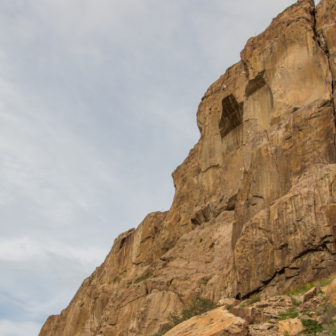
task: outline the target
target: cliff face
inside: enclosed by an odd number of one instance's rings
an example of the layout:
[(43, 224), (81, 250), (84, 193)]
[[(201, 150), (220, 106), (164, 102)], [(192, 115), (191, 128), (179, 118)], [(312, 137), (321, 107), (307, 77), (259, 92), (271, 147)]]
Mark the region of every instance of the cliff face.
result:
[(233, 66), (210, 87), (202, 99), (197, 114), (197, 121), (202, 137), (173, 175), (176, 192), (171, 209), (164, 213), (158, 212), (149, 214), (136, 230), (132, 229), (118, 237), (105, 261), (82, 285), (68, 307), (59, 315), (49, 317), (39, 336), (112, 336), (151, 335), (163, 327), (172, 311), (181, 309), (192, 299), (199, 296), (217, 301), (227, 297), (244, 298), (257, 291), (272, 294), (285, 291), (311, 281), (329, 276), (336, 268), (336, 198), (335, 113), (336, 95), (333, 89), (336, 83), (336, 0), (324, 0), (315, 8), (313, 0), (300, 0), (273, 20), (265, 32), (249, 40), (241, 55), (241, 61)]

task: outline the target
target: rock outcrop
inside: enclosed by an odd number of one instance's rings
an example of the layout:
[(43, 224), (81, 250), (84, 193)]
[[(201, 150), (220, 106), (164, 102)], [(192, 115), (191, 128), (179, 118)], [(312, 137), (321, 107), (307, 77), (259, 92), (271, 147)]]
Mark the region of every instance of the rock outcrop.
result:
[[(290, 292), (280, 295), (267, 297), (264, 293), (261, 295), (255, 295), (248, 299), (238, 303), (236, 306), (230, 308), (225, 304), (217, 303), (222, 307), (204, 312), (172, 327), (164, 336), (221, 336), (225, 335), (264, 336), (316, 335), (321, 336), (334, 335), (336, 331), (335, 320), (336, 322), (336, 308), (333, 304), (336, 292), (336, 280), (327, 279), (320, 282), (316, 282), (297, 288)], [(225, 303), (230, 303), (227, 298)], [(260, 300), (262, 295), (263, 301)]]
[(248, 327), (248, 323), (243, 319), (232, 314), (225, 309), (221, 308), (217, 308), (209, 312), (192, 318), (178, 325), (164, 335), (169, 336), (195, 336), (193, 335), (216, 336), (218, 335), (225, 336), (233, 335), (238, 336), (247, 336), (249, 333)]
[(250, 39), (241, 54), (241, 61), (233, 66), (210, 87), (203, 97), (197, 113), (197, 123), (202, 136), (181, 166), (172, 174), (176, 191), (171, 209), (167, 212), (158, 212), (148, 215), (138, 228), (130, 230), (118, 237), (105, 261), (82, 285), (69, 305), (60, 315), (50, 316), (40, 332), (40, 336), (131, 336), (152, 335), (164, 327), (172, 311), (181, 309), (197, 296), (217, 301), (227, 298), (243, 299), (258, 291), (269, 295), (286, 291), (317, 279), (327, 278), (336, 268), (336, 199), (335, 114), (336, 95), (334, 90), (336, 79), (336, 0), (324, 0), (315, 8), (313, 0), (300, 0), (275, 18), (265, 32)]

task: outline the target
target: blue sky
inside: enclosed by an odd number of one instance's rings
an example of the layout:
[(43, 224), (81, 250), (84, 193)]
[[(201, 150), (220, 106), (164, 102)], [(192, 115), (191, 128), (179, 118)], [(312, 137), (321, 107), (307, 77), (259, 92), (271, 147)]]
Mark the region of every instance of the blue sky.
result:
[(60, 313), (67, 305), (84, 279), (103, 261), (117, 236), (132, 227), (137, 227), (147, 214), (154, 211), (168, 210), (173, 198), (174, 190), (171, 174), (184, 159), (199, 137), (196, 121), (196, 111), (202, 96), (207, 89), (228, 67), (237, 62), (247, 39), (263, 31), (275, 16), (295, 1), (289, 0), (239, 0), (233, 1), (215, 0), (0, 0), (0, 208), (0, 336), (36, 336), (48, 315)]

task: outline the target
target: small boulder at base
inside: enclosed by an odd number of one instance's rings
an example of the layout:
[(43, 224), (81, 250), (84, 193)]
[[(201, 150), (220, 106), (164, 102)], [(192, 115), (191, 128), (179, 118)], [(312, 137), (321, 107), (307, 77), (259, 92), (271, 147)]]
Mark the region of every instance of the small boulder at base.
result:
[(296, 335), (303, 331), (305, 329), (301, 321), (297, 318), (293, 319), (288, 319), (283, 321), (279, 321), (278, 328), (279, 326), (279, 335), (284, 336), (282, 335), (286, 335), (291, 336)]
[(316, 287), (314, 287), (311, 289), (303, 295), (303, 303), (307, 302), (308, 301), (313, 298), (316, 294)]
[(258, 309), (254, 307), (235, 307), (231, 309), (230, 308), (230, 312), (236, 316), (243, 318), (249, 324), (255, 324), (262, 323), (267, 321), (269, 317), (267, 315), (263, 314), (262, 310)]
[(191, 336), (195, 335), (200, 336), (227, 336), (231, 335), (238, 336), (249, 336), (248, 323), (243, 319), (232, 314), (222, 307), (209, 311), (209, 312), (192, 318), (176, 326), (167, 333), (166, 332), (165, 336)]
[(266, 323), (262, 324), (258, 324), (250, 325), (249, 328), (250, 336), (277, 336), (279, 335), (278, 330), (278, 326), (270, 323)]

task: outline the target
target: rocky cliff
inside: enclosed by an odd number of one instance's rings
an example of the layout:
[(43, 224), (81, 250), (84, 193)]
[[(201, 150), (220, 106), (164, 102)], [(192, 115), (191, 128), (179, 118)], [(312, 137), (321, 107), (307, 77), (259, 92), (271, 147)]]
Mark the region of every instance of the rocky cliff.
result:
[(136, 230), (132, 229), (118, 237), (105, 261), (82, 285), (69, 305), (60, 315), (50, 316), (40, 332), (40, 336), (127, 336), (152, 335), (165, 325), (172, 311), (181, 309), (195, 297), (209, 298), (215, 301), (225, 298), (246, 298), (257, 291), (269, 295), (289, 290), (302, 284), (327, 277), (336, 270), (336, 197), (335, 114), (336, 94), (333, 90), (336, 83), (336, 0), (323, 0), (315, 9), (314, 0), (300, 0), (275, 18), (265, 32), (249, 40), (241, 54), (241, 61), (234, 65), (209, 88), (202, 99), (197, 114), (197, 121), (201, 137), (184, 162), (172, 173), (176, 191), (170, 211), (149, 214)]

